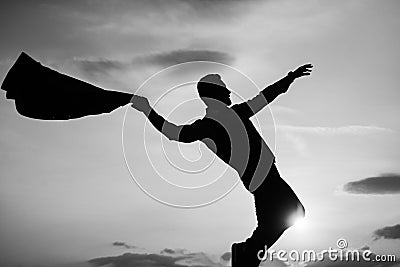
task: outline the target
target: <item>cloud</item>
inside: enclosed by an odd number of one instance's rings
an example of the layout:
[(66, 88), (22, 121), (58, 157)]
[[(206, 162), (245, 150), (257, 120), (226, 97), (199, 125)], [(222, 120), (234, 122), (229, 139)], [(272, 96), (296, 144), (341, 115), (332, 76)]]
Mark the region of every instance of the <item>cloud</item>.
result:
[[(336, 137), (347, 136), (351, 137), (366, 136), (371, 136), (383, 134), (392, 134), (397, 132), (391, 129), (372, 125), (368, 126), (358, 125), (352, 125), (336, 127), (308, 126), (280, 125), (276, 125), (276, 130), (283, 134), (298, 152), (303, 156), (308, 155), (309, 151), (307, 148), (307, 144), (304, 139), (311, 136), (327, 138), (325, 137)], [(296, 111), (293, 110), (293, 115)], [(289, 112), (285, 112), (287, 113), (292, 112), (288, 110)], [(280, 109), (278, 106), (278, 111)], [(274, 107), (272, 110), (274, 111)]]
[(119, 71), (127, 69), (129, 66), (129, 64), (116, 60), (112, 60), (104, 58), (74, 58), (73, 60), (76, 65), (80, 68), (83, 73), (89, 76), (93, 76), (97, 74), (109, 74), (110, 71)]
[(366, 250), (370, 250), (370, 247), (367, 245), (364, 246), (359, 249), (362, 251)]
[(375, 239), (376, 240), (381, 238), (386, 239), (400, 239), (400, 224), (398, 224), (396, 225), (383, 227), (374, 231), (373, 235)]
[(389, 133), (395, 133), (395, 131), (391, 129), (375, 126), (367, 126), (353, 125), (338, 127), (320, 127), (318, 126), (314, 127), (302, 126), (282, 125), (278, 125), (277, 128), (279, 130), (291, 132), (311, 134), (322, 135), (364, 135), (368, 134)]
[(239, 0), (180, 0), (176, 2), (184, 3), (191, 6), (191, 7), (195, 13), (199, 13), (204, 16), (199, 16), (200, 18), (206, 16), (207, 18), (212, 16), (214, 19), (218, 20), (229, 19), (233, 15), (237, 16), (241, 14), (244, 15), (246, 14), (249, 8), (249, 4), (261, 1), (257, 0), (245, 0), (247, 1)]
[(307, 149), (307, 145), (303, 138), (301, 138), (301, 136), (288, 132), (287, 133), (286, 131), (285, 136), (289, 142), (291, 142), (294, 148), (300, 155), (305, 156), (309, 155), (309, 150)]
[(172, 249), (166, 248), (160, 252), (163, 254), (163, 253), (170, 254), (175, 254), (175, 251)]
[(225, 261), (229, 261), (231, 258), (231, 252), (228, 252), (224, 253), (222, 256), (221, 254), (221, 259)]
[(171, 66), (177, 64), (188, 62), (197, 61), (209, 61), (221, 63), (229, 65), (233, 63), (235, 57), (225, 52), (213, 50), (199, 50), (182, 49), (151, 55), (143, 59), (149, 63), (150, 63), (165, 67)]
[[(160, 47), (171, 45), (172, 37), (176, 42), (188, 44), (188, 36), (197, 38), (204, 35), (209, 36), (223, 27), (231, 26), (229, 22), (249, 17), (260, 8), (261, 0), (249, 0), (245, 1), (235, 0), (172, 0), (168, 1), (162, 0), (137, 0), (133, 1), (125, 0), (107, 1), (95, 0), (93, 1), (52, 1), (43, 5), (44, 10), (53, 14), (62, 14), (57, 18), (65, 23), (64, 20), (68, 19), (68, 25), (72, 26), (71, 33), (75, 36), (79, 33), (83, 39), (94, 38), (98, 41), (95, 35), (87, 35), (88, 32), (93, 33), (106, 34), (107, 38), (102, 38), (102, 44), (93, 44), (91, 48), (96, 48), (107, 43), (124, 47), (134, 48), (137, 52), (139, 42), (145, 46), (139, 45), (142, 48)], [(66, 38), (60, 32), (54, 31), (60, 39)], [(167, 40), (160, 36), (170, 36)], [(125, 41), (135, 40), (129, 44)]]
[(400, 194), (400, 174), (384, 174), (376, 177), (370, 177), (357, 181), (349, 182), (343, 186), (343, 190), (349, 193), (356, 194)]
[(125, 71), (131, 69), (140, 69), (141, 67), (150, 66), (167, 67), (178, 64), (183, 63), (197, 61), (209, 61), (221, 63), (229, 65), (233, 63), (234, 59), (232, 55), (225, 52), (214, 50), (203, 50), (181, 49), (162, 52), (137, 56), (128, 61), (124, 61), (104, 58), (74, 58), (73, 63), (87, 76), (92, 77), (96, 75), (100, 75), (109, 74), (114, 71)]
[[(194, 20), (208, 21), (211, 19), (214, 21), (223, 21), (243, 15), (247, 15), (252, 6), (251, 3), (262, 2), (259, 0), (187, 0), (172, 0), (168, 1), (160, 0), (154, 0), (150, 1), (146, 0), (141, 0), (131, 1), (127, 0), (123, 1), (119, 1), (102, 1), (106, 4), (100, 5), (94, 1), (93, 2), (97, 5), (90, 4), (86, 7), (90, 12), (90, 8), (95, 8), (101, 12), (108, 14), (116, 11), (120, 14), (132, 13), (138, 16), (147, 16), (142, 13), (150, 13), (157, 14), (157, 17), (161, 17), (166, 22), (176, 20), (170, 15), (172, 14), (176, 17), (189, 21)], [(82, 6), (82, 4), (78, 4), (78, 8)]]
[(136, 248), (136, 246), (130, 245), (124, 242), (115, 241), (117, 242), (113, 242), (112, 245), (116, 247), (122, 247), (128, 249)]
[(298, 112), (297, 110), (290, 107), (283, 106), (281, 105), (275, 104), (270, 106), (274, 115), (278, 114), (281, 115), (286, 114), (291, 115), (298, 114)]
[(98, 258), (90, 260), (89, 259), (89, 263), (97, 266), (101, 266), (108, 265), (116, 267), (137, 266), (149, 266), (149, 264), (154, 267), (182, 267), (182, 265), (176, 264), (177, 258), (162, 255), (154, 254), (137, 254), (127, 253), (120, 256), (108, 257)]
[(115, 267), (138, 266), (149, 266), (149, 264), (154, 267), (171, 267), (194, 266), (198, 266), (219, 267), (223, 266), (218, 262), (219, 257), (214, 257), (201, 252), (193, 253), (190, 252), (185, 249), (171, 249), (167, 248), (158, 253), (126, 253), (122, 255), (118, 256), (96, 258), (88, 261), (95, 266), (111, 265)]

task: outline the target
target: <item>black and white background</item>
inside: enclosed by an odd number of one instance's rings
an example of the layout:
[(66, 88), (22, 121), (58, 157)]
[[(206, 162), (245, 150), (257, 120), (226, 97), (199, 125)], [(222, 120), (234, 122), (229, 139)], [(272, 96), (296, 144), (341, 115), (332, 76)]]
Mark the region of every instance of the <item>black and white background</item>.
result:
[[(21, 51), (26, 51), (43, 63), (59, 71), (108, 89), (133, 92), (152, 74), (175, 64), (199, 60), (216, 62), (235, 67), (247, 75), (261, 88), (277, 80), (301, 64), (311, 62), (315, 67), (312, 75), (293, 84), (287, 94), (278, 98), (270, 107), (276, 122), (276, 153), (278, 169), (299, 196), (307, 209), (306, 219), (286, 232), (275, 245), (275, 249), (321, 250), (334, 247), (338, 238), (346, 238), (351, 248), (370, 248), (375, 254), (399, 254), (400, 240), (400, 153), (399, 92), (400, 40), (400, 3), (396, 1), (361, 1), (193, 0), (138, 0), (26, 1), (0, 1), (0, 75), (1, 81)], [(229, 195), (216, 203), (199, 209), (176, 209), (161, 204), (148, 197), (132, 182), (124, 161), (121, 145), (121, 127), (125, 109), (120, 109), (110, 114), (63, 122), (49, 122), (27, 119), (18, 115), (11, 101), (6, 101), (4, 91), (0, 98), (0, 266), (80, 266), (110, 264), (105, 266), (165, 266), (220, 266), (229, 263), (230, 243), (248, 238), (255, 225), (254, 209), (251, 196), (242, 185), (237, 186)], [(345, 263), (321, 262), (312, 266), (392, 266), (396, 263)], [(130, 114), (129, 120), (142, 133), (145, 119), (141, 114)], [(142, 93), (154, 102), (159, 95), (158, 90), (149, 90)], [(264, 266), (298, 266), (298, 263), (272, 262)], [(148, 160), (140, 151), (133, 155), (138, 162)], [(252, 97), (257, 92), (241, 88), (244, 97)], [(187, 154), (196, 157), (197, 150), (188, 148)]]

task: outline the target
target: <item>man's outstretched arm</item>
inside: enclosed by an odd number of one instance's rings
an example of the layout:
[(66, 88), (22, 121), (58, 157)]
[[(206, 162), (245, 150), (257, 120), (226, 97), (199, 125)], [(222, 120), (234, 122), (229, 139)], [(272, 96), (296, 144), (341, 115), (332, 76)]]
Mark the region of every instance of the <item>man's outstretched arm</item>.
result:
[(160, 115), (151, 107), (147, 98), (135, 95), (134, 95), (131, 101), (132, 105), (131, 106), (139, 111), (143, 112), (148, 118), (155, 128), (168, 138), (170, 140), (178, 141), (187, 143), (192, 142), (199, 140), (196, 133), (198, 133), (193, 124), (189, 125), (176, 125), (166, 120)]
[(247, 110), (250, 116), (254, 115), (263, 108), (270, 103), (278, 96), (283, 93), (287, 92), (289, 87), (294, 80), (301, 77), (311, 75), (311, 70), (313, 66), (310, 64), (305, 64), (305, 65), (298, 67), (295, 71), (291, 71), (283, 78), (262, 90), (258, 95), (251, 99), (238, 105), (237, 104), (237, 108), (243, 108), (243, 110)]

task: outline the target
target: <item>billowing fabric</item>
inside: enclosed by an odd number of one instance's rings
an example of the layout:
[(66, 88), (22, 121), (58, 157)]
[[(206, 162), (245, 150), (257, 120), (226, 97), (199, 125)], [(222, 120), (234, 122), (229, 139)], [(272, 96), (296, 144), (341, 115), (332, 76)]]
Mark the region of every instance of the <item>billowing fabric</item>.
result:
[(6, 91), (6, 98), (14, 100), (18, 113), (29, 118), (47, 120), (66, 120), (79, 118), (91, 115), (95, 115), (112, 112), (114, 110), (129, 103), (132, 97), (132, 94), (122, 92), (106, 90), (56, 71), (47, 67), (43, 66), (28, 55), (23, 51), (7, 74), (1, 86), (2, 89)]

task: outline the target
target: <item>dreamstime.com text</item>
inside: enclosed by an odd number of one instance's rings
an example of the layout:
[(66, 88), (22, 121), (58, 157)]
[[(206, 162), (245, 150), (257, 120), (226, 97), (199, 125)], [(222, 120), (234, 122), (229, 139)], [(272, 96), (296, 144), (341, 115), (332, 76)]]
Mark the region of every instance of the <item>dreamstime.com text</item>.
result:
[(363, 250), (353, 249), (347, 249), (348, 245), (347, 240), (342, 238), (337, 240), (337, 248), (330, 247), (326, 250), (322, 250), (322, 251), (318, 253), (313, 250), (305, 250), (301, 251), (293, 250), (289, 251), (281, 250), (268, 250), (266, 245), (263, 250), (259, 250), (257, 254), (258, 259), (262, 261), (268, 260), (273, 261), (275, 258), (281, 261), (306, 262), (310, 262), (323, 261), (328, 258), (331, 261), (349, 261), (382, 262), (396, 262), (396, 255), (378, 255), (373, 253), (368, 249)]

